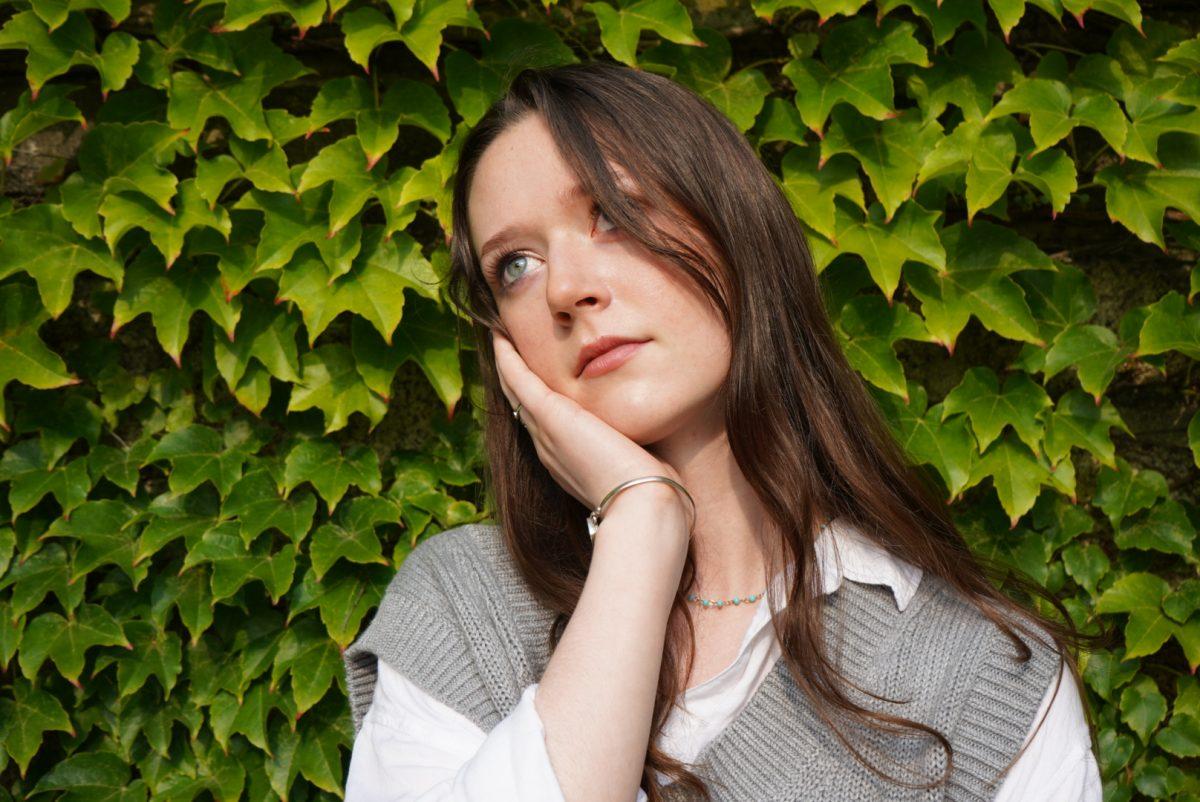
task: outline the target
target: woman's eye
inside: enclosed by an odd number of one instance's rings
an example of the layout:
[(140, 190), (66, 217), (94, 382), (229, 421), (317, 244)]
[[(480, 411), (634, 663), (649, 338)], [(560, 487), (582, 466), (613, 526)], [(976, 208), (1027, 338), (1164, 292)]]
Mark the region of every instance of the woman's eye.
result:
[(519, 271), (515, 276), (510, 273), (508, 268), (522, 260), (527, 260), (529, 256), (515, 252), (509, 252), (497, 259), (493, 268), (493, 272), (499, 285), (503, 288), (511, 284), (521, 277)]
[(593, 220), (598, 221), (601, 217), (609, 224), (610, 228), (604, 229), (602, 230), (607, 231), (615, 230), (616, 226), (611, 221), (599, 206), (595, 206), (593, 210)]
[[(502, 290), (513, 284), (521, 278), (525, 271), (520, 265), (523, 261), (527, 261), (531, 257), (513, 250), (499, 257), (494, 263), (490, 272)], [(616, 230), (617, 228), (598, 205), (593, 205), (591, 216), (593, 224), (593, 229), (605, 233)], [(598, 227), (597, 225), (602, 218), (607, 227)], [(518, 266), (516, 271), (509, 271), (512, 266)]]

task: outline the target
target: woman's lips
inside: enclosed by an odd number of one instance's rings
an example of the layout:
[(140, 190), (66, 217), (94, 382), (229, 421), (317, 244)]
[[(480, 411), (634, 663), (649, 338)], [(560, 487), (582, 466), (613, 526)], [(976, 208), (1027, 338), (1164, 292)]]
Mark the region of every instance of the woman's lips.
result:
[(593, 378), (614, 370), (623, 364), (635, 354), (647, 341), (623, 343), (599, 355), (588, 362), (581, 373), (581, 378)]

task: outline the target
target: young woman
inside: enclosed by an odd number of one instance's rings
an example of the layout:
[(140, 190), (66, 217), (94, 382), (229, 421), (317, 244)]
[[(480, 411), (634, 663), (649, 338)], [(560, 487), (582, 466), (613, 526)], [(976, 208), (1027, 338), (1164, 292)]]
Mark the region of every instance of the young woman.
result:
[[(474, 321), (488, 409), (486, 487), (494, 494), (499, 524), (460, 526), (424, 541), (405, 559), (371, 623), (345, 655), (356, 736), (347, 786), (347, 800), (757, 800), (966, 799), (1097, 801), (1102, 797), (1090, 726), (1072, 654), (1088, 638), (1048, 618), (998, 592), (999, 568), (973, 557), (938, 494), (907, 462), (836, 342), (802, 232), (787, 201), (745, 138), (705, 100), (662, 76), (609, 63), (525, 70), (464, 140), (454, 188), (451, 295)], [(1025, 593), (1046, 592), (1014, 577)]]

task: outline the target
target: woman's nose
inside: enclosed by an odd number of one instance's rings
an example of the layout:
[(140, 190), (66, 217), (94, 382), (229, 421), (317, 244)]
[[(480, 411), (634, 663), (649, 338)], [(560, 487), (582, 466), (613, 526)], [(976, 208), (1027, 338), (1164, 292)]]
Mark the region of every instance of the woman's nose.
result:
[(595, 251), (586, 245), (561, 248), (550, 254), (545, 288), (547, 304), (555, 318), (561, 322), (568, 322), (585, 309), (597, 309), (606, 306), (611, 298), (605, 272)]

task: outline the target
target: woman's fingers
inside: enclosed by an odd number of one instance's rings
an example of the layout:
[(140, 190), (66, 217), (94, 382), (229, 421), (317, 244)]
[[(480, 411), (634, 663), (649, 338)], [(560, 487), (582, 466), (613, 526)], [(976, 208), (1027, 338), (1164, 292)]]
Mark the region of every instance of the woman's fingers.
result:
[(526, 364), (510, 340), (498, 332), (493, 331), (493, 346), (502, 387), (511, 405), (515, 408), (518, 403), (522, 403), (522, 414), (526, 407), (538, 408), (541, 401), (550, 393), (549, 389), (544, 383)]
[(496, 373), (500, 380), (500, 389), (509, 401), (509, 405), (515, 408), (517, 404), (517, 398), (514, 394), (505, 375), (506, 370), (510, 370), (508, 366), (510, 361), (508, 352), (512, 349), (512, 343), (502, 333), (492, 330), (492, 350), (496, 355)]

